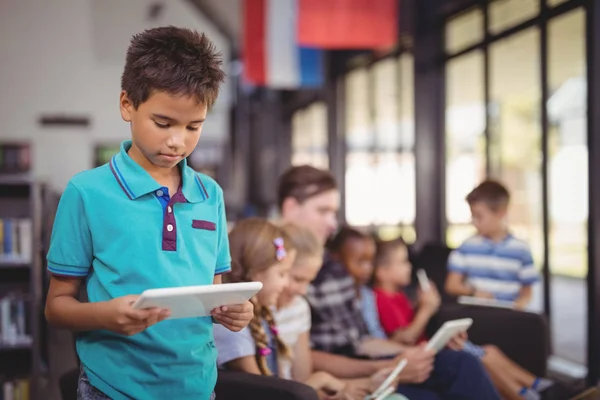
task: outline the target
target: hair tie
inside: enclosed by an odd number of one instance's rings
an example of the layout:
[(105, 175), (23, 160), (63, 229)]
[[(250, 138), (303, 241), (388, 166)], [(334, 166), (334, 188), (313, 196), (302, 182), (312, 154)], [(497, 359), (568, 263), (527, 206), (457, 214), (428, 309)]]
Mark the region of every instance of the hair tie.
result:
[(277, 336), (279, 335), (279, 331), (277, 327), (275, 326), (270, 326), (270, 330), (273, 335)]
[(284, 242), (283, 238), (279, 237), (274, 240), (274, 244), (276, 248), (276, 257), (278, 261), (280, 261), (284, 260), (287, 255), (287, 252), (284, 246)]
[(267, 347), (263, 348), (260, 348), (259, 351), (260, 356), (266, 357), (272, 353), (271, 349)]

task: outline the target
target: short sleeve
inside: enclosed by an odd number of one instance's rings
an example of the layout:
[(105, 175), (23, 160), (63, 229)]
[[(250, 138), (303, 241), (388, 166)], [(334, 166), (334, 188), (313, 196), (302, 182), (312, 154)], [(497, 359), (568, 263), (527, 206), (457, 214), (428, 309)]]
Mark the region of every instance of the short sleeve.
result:
[(381, 325), (374, 292), (369, 287), (363, 286), (361, 288), (361, 306), (364, 319), (369, 331), (370, 336), (380, 339), (385, 339), (387, 338), (386, 334)]
[(311, 327), (311, 314), (310, 307), (306, 299), (300, 296), (298, 306), (298, 317), (300, 322), (299, 329), (300, 334), (310, 331)]
[(47, 258), (49, 271), (53, 274), (65, 276), (80, 277), (85, 277), (91, 268), (93, 257), (92, 237), (84, 207), (83, 199), (80, 192), (71, 181), (67, 186), (60, 199), (56, 214)]
[(218, 224), (217, 228), (219, 237), (218, 236), (217, 259), (215, 275), (226, 273), (231, 270), (231, 260), (228, 236), (228, 231), (226, 214), (222, 190), (218, 190)]
[(461, 274), (465, 274), (467, 271), (467, 263), (466, 258), (463, 252), (459, 249), (453, 250), (450, 254), (448, 260), (448, 270), (454, 272), (460, 273)]
[(535, 267), (533, 258), (530, 250), (528, 246), (524, 250), (521, 259), (521, 267), (519, 271), (519, 277), (521, 284), (527, 286), (531, 285), (535, 283), (539, 280), (539, 274)]
[(213, 327), (215, 344), (218, 350), (217, 365), (222, 367), (229, 362), (241, 358), (256, 355), (256, 346), (249, 330), (247, 327), (238, 332), (233, 332), (223, 326), (218, 324), (214, 324)]

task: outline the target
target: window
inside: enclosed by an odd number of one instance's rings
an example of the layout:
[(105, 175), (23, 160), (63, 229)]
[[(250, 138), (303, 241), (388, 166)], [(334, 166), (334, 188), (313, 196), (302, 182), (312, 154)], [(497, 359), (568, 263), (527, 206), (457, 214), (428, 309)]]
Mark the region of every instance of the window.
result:
[(500, 179), (507, 187), (511, 194), (511, 200), (509, 214), (511, 230), (519, 237), (527, 241), (531, 247), (537, 267), (542, 265), (543, 249), (541, 159), (540, 88), (540, 41), (539, 30), (532, 28), (490, 45), (490, 103), (489, 107), (490, 151), (492, 177)]
[(553, 7), (565, 2), (566, 0), (546, 0), (549, 7)]
[(482, 9), (477, 7), (452, 18), (446, 25), (446, 51), (451, 54), (456, 53), (480, 42), (484, 40), (484, 19)]
[(327, 107), (325, 102), (315, 102), (309, 106), (294, 113), (292, 120), (292, 165), (302, 165), (306, 164), (325, 169), (329, 169), (329, 163), (327, 149), (328, 145), (327, 132)]
[(485, 140), (486, 116), (484, 93), (484, 65), (483, 54), (479, 51), (475, 51), (449, 61), (446, 67), (446, 78), (447, 84), (446, 97), (446, 212), (448, 225), (447, 236), (447, 242), (452, 247), (458, 246), (468, 237), (473, 234), (470, 211), (465, 199), (466, 195), (480, 182), (485, 178), (486, 170)]
[(377, 226), (381, 235), (387, 238), (402, 236), (408, 242), (414, 241), (415, 193), (415, 167), (413, 150), (414, 138), (413, 62), (411, 55), (405, 54), (398, 59), (390, 58), (379, 61), (370, 69), (358, 69), (350, 72), (346, 78), (347, 101), (346, 105), (347, 141), (348, 151), (346, 161), (346, 218), (349, 224), (356, 226)]
[[(583, 364), (586, 363), (585, 343), (587, 300), (587, 287), (584, 279), (588, 271), (587, 248), (588, 194), (587, 103), (585, 12), (581, 8), (549, 21), (548, 29), (548, 83), (549, 95), (547, 106), (549, 123), (548, 146), (549, 224), (549, 265), (552, 275), (552, 287), (560, 290), (570, 298), (566, 303), (560, 299), (552, 304), (553, 315), (552, 324), (555, 355)], [(579, 279), (565, 279), (565, 276)]]
[(540, 0), (495, 0), (490, 3), (489, 8), (489, 14), (490, 22), (489, 31), (493, 34), (501, 32), (509, 28), (513, 27), (534, 17), (540, 12)]

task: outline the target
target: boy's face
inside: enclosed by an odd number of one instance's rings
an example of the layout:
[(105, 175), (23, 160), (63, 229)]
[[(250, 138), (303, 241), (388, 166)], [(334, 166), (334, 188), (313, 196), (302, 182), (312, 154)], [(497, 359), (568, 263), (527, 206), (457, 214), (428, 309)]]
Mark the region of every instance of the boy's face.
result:
[(388, 280), (398, 286), (408, 286), (411, 282), (411, 278), (412, 266), (409, 260), (407, 247), (401, 246), (392, 251), (389, 256), (386, 267), (383, 268), (387, 274), (384, 279)]
[[(141, 165), (146, 168), (154, 166), (155, 167), (169, 169), (175, 167), (181, 160), (190, 155), (195, 148), (201, 135), (201, 129), (208, 111), (206, 105), (199, 104), (194, 97), (186, 96), (176, 96), (160, 91), (154, 91), (147, 100), (135, 109), (124, 90), (120, 97), (120, 109), (123, 120), (131, 123), (132, 139), (132, 152), (141, 154), (149, 164)], [(139, 162), (145, 160), (138, 160), (132, 153), (132, 158)]]
[(505, 225), (506, 207), (502, 207), (497, 210), (492, 210), (485, 202), (475, 202), (470, 204), (470, 208), (472, 217), (472, 222), (478, 233), (484, 236), (494, 236), (503, 230)]
[(354, 238), (347, 241), (342, 247), (340, 254), (340, 260), (346, 267), (348, 271), (358, 284), (366, 284), (371, 278), (374, 266), (374, 260), (376, 249), (375, 242), (371, 239), (362, 239)]
[(336, 216), (339, 209), (339, 191), (334, 189), (309, 198), (302, 203), (298, 203), (294, 198), (287, 198), (282, 209), (283, 215), (283, 219), (287, 221), (309, 229), (324, 245), (328, 239), (337, 228), (337, 221)]

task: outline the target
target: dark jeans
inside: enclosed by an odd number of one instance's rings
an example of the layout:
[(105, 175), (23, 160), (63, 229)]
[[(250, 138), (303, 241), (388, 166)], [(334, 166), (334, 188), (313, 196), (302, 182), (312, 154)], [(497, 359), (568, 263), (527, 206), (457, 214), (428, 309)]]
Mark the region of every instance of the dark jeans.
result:
[(442, 350), (436, 355), (434, 370), (429, 379), (420, 385), (399, 385), (397, 392), (406, 396), (411, 400), (501, 400), (499, 395), (479, 360), (468, 353), (449, 350)]
[[(78, 382), (77, 397), (78, 400), (112, 400), (112, 399), (91, 385), (85, 373), (81, 367), (81, 370)], [(216, 398), (214, 392), (211, 396), (210, 400), (215, 400)]]

